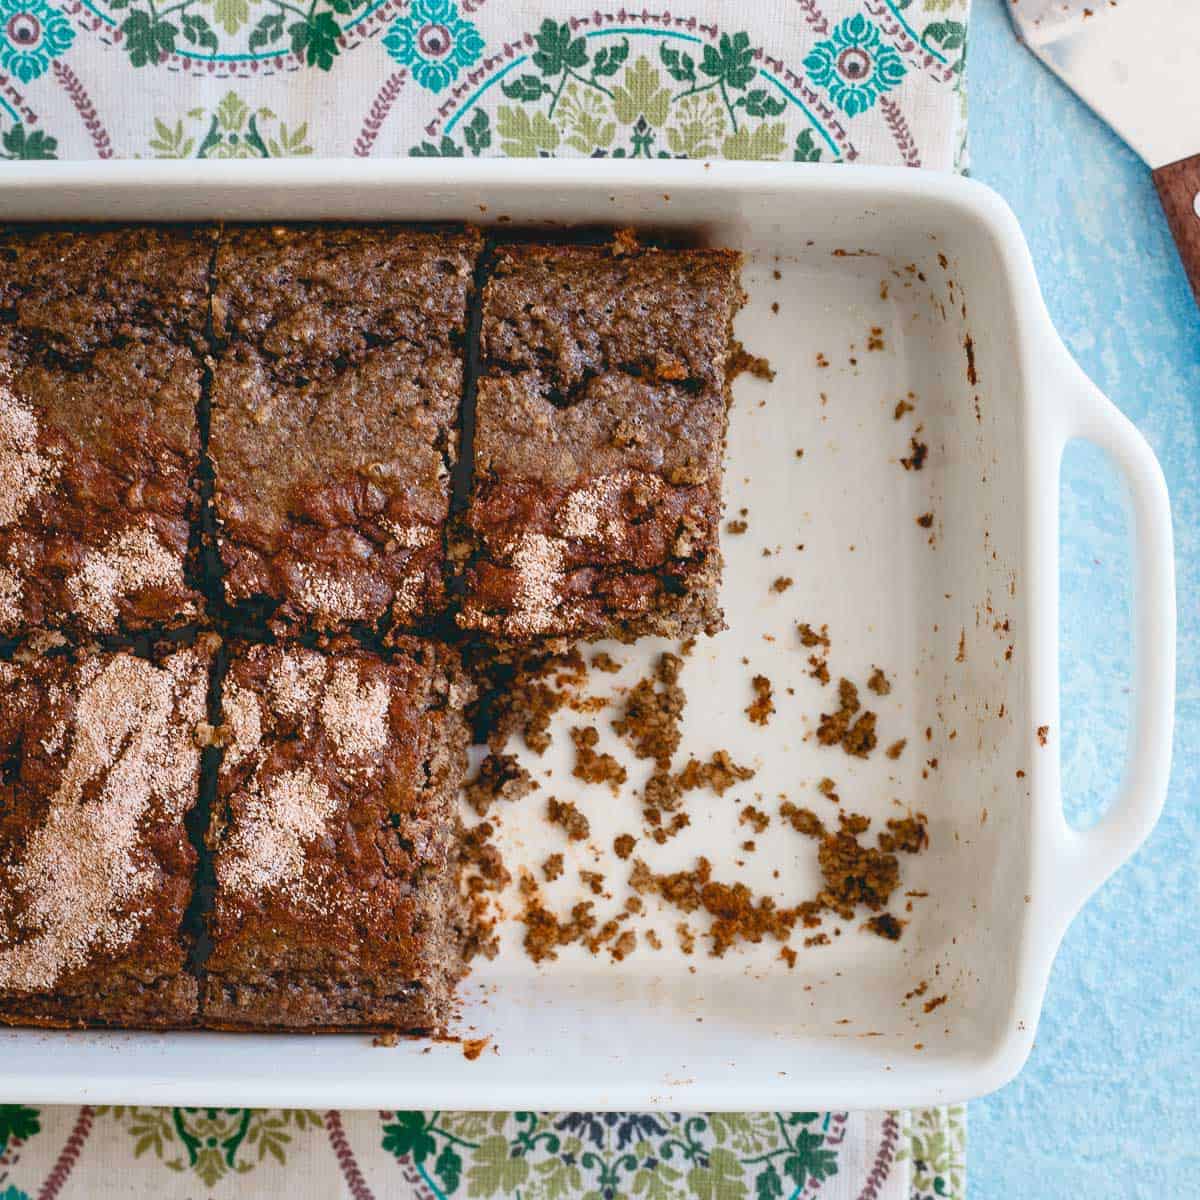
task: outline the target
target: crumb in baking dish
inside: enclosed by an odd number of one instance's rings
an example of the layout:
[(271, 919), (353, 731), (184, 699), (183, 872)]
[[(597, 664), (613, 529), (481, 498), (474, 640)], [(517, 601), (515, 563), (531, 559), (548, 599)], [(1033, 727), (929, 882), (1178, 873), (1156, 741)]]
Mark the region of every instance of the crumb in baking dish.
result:
[(923, 469), (929, 450), (928, 445), (914, 437), (910, 438), (911, 454), (900, 459), (901, 464), (905, 470), (919, 471)]
[(594, 726), (572, 727), (570, 735), (575, 748), (575, 761), (571, 775), (588, 783), (607, 784), (615, 795), (627, 778), (627, 770), (610, 754), (598, 751), (599, 732)]
[(745, 710), (751, 722), (763, 726), (768, 724), (770, 716), (776, 711), (773, 699), (773, 691), (771, 681), (764, 675), (758, 674), (753, 677), (752, 682), (755, 698)]
[(540, 786), (520, 764), (514, 755), (492, 753), (482, 760), (477, 775), (465, 784), (464, 797), (479, 817), (486, 817), (495, 801), (515, 802)]
[(749, 352), (740, 341), (735, 339), (727, 371), (730, 380), (744, 373), (769, 383), (775, 379), (776, 372), (765, 357), (755, 355)]
[(563, 802), (552, 796), (548, 798), (546, 813), (548, 821), (562, 828), (570, 840), (575, 841), (586, 840), (590, 834), (590, 824), (586, 815), (581, 812), (573, 802)]

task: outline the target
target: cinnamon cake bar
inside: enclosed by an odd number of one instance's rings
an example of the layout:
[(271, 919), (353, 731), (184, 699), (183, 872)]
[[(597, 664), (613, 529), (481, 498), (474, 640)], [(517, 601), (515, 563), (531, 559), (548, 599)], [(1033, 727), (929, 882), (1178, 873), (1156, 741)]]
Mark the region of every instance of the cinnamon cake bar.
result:
[(87, 636), (178, 626), (196, 618), (200, 609), (189, 554), (200, 447), (196, 408), (201, 395), (202, 349), (214, 231), (132, 227), (86, 231), (5, 231), (0, 234), (0, 636), (21, 637), (37, 629), (54, 628)]
[(211, 634), (190, 648), (178, 648), (155, 659), (86, 649), (27, 661), (0, 662), (0, 762), (0, 1021), (10, 1024), (54, 1026), (178, 1027), (194, 1023), (198, 988), (187, 968), (188, 943), (182, 928), (192, 891), (197, 858), (184, 822), (198, 798), (200, 763), (197, 734), (204, 719), (213, 641)]
[(462, 906), (458, 892), (456, 799), (465, 768), (464, 693), (455, 655), (432, 643), (403, 638), (387, 659), (345, 643), (322, 652), (297, 646), (251, 646), (236, 653), (222, 688), (226, 747), (209, 838), (217, 886), (209, 923), (211, 950), (204, 965), (201, 1018), (206, 1026), (233, 1029), (430, 1031), (445, 1022), (453, 986), (462, 973)]
[(212, 320), (219, 345), (213, 377), (210, 452), (215, 471), (215, 511), (226, 598), (231, 604), (264, 603), (282, 629), (337, 629), (386, 622), (401, 629), (416, 627), (442, 609), (445, 526), (450, 494), (449, 473), (457, 454), (467, 303), (481, 240), (475, 231), (433, 233), (396, 226), (372, 226), (236, 227), (224, 230), (217, 256)]
[(619, 238), (613, 247), (516, 245), (500, 250), (484, 291), (481, 342), (482, 371), (477, 390), (473, 491), (467, 516), (469, 555), (460, 626), (510, 643), (553, 637), (687, 636), (723, 628), (717, 593), (720, 576), (721, 463), (725, 436), (732, 320), (742, 298), (738, 281), (739, 255), (728, 250), (642, 250)]

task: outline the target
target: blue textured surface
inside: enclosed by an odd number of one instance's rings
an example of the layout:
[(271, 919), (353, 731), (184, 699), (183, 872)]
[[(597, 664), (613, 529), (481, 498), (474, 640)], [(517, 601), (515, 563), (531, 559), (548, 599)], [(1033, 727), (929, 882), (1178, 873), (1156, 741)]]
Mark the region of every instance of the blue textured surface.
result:
[[(1102, 889), (1071, 928), (1052, 975), (1038, 1041), (1025, 1071), (1012, 1085), (971, 1107), (968, 1162), (971, 1200), (1182, 1198), (1200, 1196), (1200, 967), (1197, 813), (1200, 806), (1200, 538), (1200, 317), (1176, 257), (1145, 165), (1014, 41), (1002, 0), (974, 0), (970, 54), (972, 174), (997, 189), (1014, 208), (1028, 238), (1051, 314), (1079, 363), (1149, 438), (1166, 471), (1174, 509), (1180, 615), (1178, 709), (1171, 790), (1163, 820), (1142, 851)], [(1084, 825), (1101, 813), (1120, 773), (1129, 699), (1129, 558), (1120, 486), (1099, 452), (1074, 447), (1066, 459), (1062, 500), (1062, 590), (1063, 766), (1070, 816)]]

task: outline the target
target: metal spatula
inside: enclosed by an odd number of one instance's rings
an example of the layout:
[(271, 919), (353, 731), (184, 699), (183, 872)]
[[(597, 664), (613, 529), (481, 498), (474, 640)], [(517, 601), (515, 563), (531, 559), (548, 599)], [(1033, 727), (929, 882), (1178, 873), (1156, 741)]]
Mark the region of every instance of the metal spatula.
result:
[(1110, 125), (1151, 167), (1155, 185), (1198, 303), (1200, 299), (1200, 0), (1010, 0), (1010, 10), (1019, 34), (1034, 53)]

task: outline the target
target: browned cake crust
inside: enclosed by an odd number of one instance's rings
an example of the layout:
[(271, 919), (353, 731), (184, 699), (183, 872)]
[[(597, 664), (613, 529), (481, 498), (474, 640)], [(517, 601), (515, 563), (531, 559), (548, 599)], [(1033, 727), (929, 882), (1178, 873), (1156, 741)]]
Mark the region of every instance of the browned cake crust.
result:
[(58, 1026), (175, 1027), (193, 1024), (197, 1008), (197, 983), (186, 971), (187, 942), (180, 928), (191, 896), (196, 857), (184, 821), (198, 797), (200, 757), (194, 734), (204, 718), (212, 648), (204, 638), (196, 647), (178, 649), (154, 662), (128, 654), (88, 650), (26, 662), (0, 662), (0, 758), (4, 763), (0, 792), (0, 1019), (7, 1024)]
[(462, 973), (462, 917), (457, 883), (455, 798), (464, 773), (467, 732), (461, 714), (465, 698), (452, 652), (431, 643), (404, 638), (387, 660), (345, 643), (325, 653), (294, 646), (255, 646), (236, 653), (222, 689), (226, 748), (209, 842), (214, 858), (216, 890), (209, 922), (211, 942), (202, 989), (202, 1022), (211, 1028), (246, 1029), (429, 1031), (445, 1023), (454, 984)]
[(477, 394), (473, 494), (467, 516), (471, 553), (460, 625), (513, 643), (546, 636), (684, 636), (723, 627), (716, 591), (722, 567), (718, 541), (731, 322), (741, 299), (738, 255), (726, 250), (622, 251), (618, 247), (522, 246), (501, 250), (483, 294), (482, 371)]
[(337, 629), (387, 620), (408, 629), (437, 613), (443, 603), (444, 535), (463, 381), (463, 338), (472, 274), (482, 241), (476, 232), (428, 233), (396, 226), (229, 228), (218, 251), (213, 309), (215, 335), (224, 342), (214, 369), (210, 450), (216, 473), (215, 505), (226, 598), (232, 604), (261, 599), (278, 605), (273, 617), (283, 628)]
[(188, 555), (200, 445), (196, 413), (203, 368), (199, 351), (207, 315), (206, 287), (213, 244), (212, 232), (146, 228), (83, 232), (0, 233), (0, 635), (19, 636), (47, 626), (86, 636), (171, 627), (196, 619), (200, 607)]

